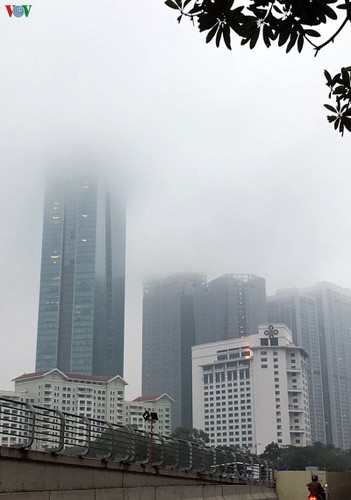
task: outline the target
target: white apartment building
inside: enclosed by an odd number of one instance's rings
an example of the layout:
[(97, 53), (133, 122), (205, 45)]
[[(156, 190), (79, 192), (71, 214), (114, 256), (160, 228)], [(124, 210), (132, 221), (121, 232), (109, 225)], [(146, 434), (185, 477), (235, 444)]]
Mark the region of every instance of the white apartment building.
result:
[(141, 396), (130, 402), (126, 401), (125, 404), (125, 419), (124, 421), (125, 425), (130, 425), (150, 432), (150, 421), (145, 421), (143, 415), (145, 411), (158, 413), (158, 420), (153, 425), (153, 432), (167, 436), (171, 435), (171, 415), (172, 405), (174, 401), (168, 394), (165, 393), (161, 395), (151, 396)]
[[(46, 372), (35, 372), (21, 375), (15, 379), (15, 391), (0, 391), (0, 397), (63, 411), (113, 423), (127, 425), (150, 431), (150, 422), (144, 421), (143, 414), (146, 411), (158, 413), (158, 419), (154, 425), (154, 432), (167, 436), (171, 434), (171, 414), (173, 399), (166, 394), (146, 397), (141, 396), (130, 402), (125, 400), (125, 387), (127, 383), (119, 376), (111, 378), (107, 377), (64, 373), (57, 369), (53, 369)], [(0, 445), (13, 445), (21, 441), (20, 437), (25, 425), (23, 414), (17, 409), (10, 409), (0, 404), (0, 411), (12, 416), (8, 422), (4, 418), (0, 418)]]
[[(23, 427), (23, 419), (20, 414), (16, 409), (4, 408), (0, 408), (0, 445), (5, 446), (9, 446), (14, 445), (20, 441), (19, 433), (20, 435), (19, 426)], [(37, 401), (37, 395), (26, 391), (24, 393), (13, 391), (0, 391), (0, 397), (24, 403), (35, 404)], [(7, 415), (9, 420), (6, 419)]]
[(308, 384), (306, 364), (307, 353), (292, 343), (292, 333), (285, 324), (259, 326), (257, 334), (217, 342), (194, 346), (192, 352), (193, 427), (202, 429), (209, 434), (211, 445), (236, 445), (249, 448), (256, 453), (262, 453), (268, 443), (275, 442), (281, 445), (305, 446), (311, 443), (310, 428)]
[(53, 369), (46, 372), (37, 372), (24, 374), (14, 379), (15, 383), (15, 394), (31, 393), (36, 395), (36, 399), (35, 403), (44, 407), (56, 409), (97, 419), (106, 420), (112, 423), (117, 423), (122, 424), (124, 420), (124, 409), (125, 389), (126, 383), (121, 376), (110, 377), (64, 373), (57, 369)]

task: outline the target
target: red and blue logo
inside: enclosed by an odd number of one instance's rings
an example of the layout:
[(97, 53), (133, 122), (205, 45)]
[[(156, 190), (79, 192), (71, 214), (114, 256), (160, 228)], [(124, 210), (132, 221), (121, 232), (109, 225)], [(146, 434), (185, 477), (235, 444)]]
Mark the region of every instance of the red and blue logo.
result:
[(13, 16), (17, 18), (24, 17), (22, 16), (28, 17), (31, 9), (32, 5), (5, 5), (5, 7), (10, 18), (11, 17)]

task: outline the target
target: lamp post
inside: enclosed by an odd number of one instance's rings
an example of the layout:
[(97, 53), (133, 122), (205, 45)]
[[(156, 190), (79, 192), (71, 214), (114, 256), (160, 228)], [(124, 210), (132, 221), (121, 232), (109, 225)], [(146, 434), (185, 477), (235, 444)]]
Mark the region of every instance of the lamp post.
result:
[(143, 417), (145, 421), (149, 421), (150, 423), (150, 465), (152, 465), (153, 457), (153, 437), (154, 423), (159, 420), (158, 419), (158, 414), (155, 412), (150, 412), (147, 410), (143, 413)]

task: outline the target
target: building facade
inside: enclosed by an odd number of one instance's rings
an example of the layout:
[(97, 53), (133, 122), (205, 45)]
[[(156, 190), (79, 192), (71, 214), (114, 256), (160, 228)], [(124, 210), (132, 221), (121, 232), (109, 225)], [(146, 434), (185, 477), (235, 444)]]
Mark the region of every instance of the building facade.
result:
[(307, 368), (306, 362), (307, 352), (292, 343), (292, 333), (284, 324), (259, 326), (258, 333), (241, 338), (194, 346), (192, 350), (193, 380), (193, 393), (197, 395), (193, 405), (193, 424), (195, 428), (203, 429), (210, 436), (210, 445), (236, 445), (249, 448), (255, 453), (262, 453), (267, 445), (273, 441), (281, 445), (303, 446), (311, 444)]
[(304, 349), (309, 355), (307, 360), (309, 387), (311, 434), (312, 442), (319, 442), (326, 444), (325, 422), (322, 382), (322, 364), (320, 352), (319, 333), (317, 303), (315, 298), (305, 295), (297, 289), (288, 289), (279, 291), (275, 296), (268, 297), (267, 302), (268, 321), (272, 323), (278, 322), (286, 324), (292, 330), (293, 340), (294, 344)]
[(316, 299), (318, 319), (322, 373), (323, 395), (325, 418), (326, 439), (327, 443), (343, 449), (351, 449), (351, 316), (351, 291), (327, 282), (322, 282), (311, 288), (305, 289), (303, 293)]
[[(27, 432), (28, 426), (27, 421), (22, 412), (14, 407), (7, 407), (4, 404), (1, 409), (2, 417), (0, 420), (0, 446), (14, 446), (27, 440)], [(0, 398), (10, 399), (11, 401), (15, 401), (32, 405), (37, 403), (37, 395), (33, 393), (29, 393), (28, 391), (4, 391), (0, 390)]]
[(38, 326), (36, 362), (36, 371), (45, 371), (56, 368), (64, 372), (106, 376), (123, 375), (124, 339), (125, 254), (125, 204), (122, 196), (116, 196), (105, 182), (92, 175), (77, 175), (60, 178), (52, 178), (47, 184), (45, 197)]
[(125, 404), (124, 416), (125, 420), (124, 421), (125, 425), (129, 425), (149, 432), (151, 431), (150, 422), (144, 419), (143, 415), (145, 411), (157, 413), (158, 419), (153, 425), (153, 432), (166, 436), (171, 434), (172, 425), (171, 420), (173, 399), (165, 393), (161, 395), (149, 396), (141, 396), (132, 401), (126, 401)]
[(256, 332), (259, 324), (265, 324), (267, 320), (265, 279), (249, 274), (226, 274), (200, 286), (196, 298), (196, 344), (211, 342), (246, 336)]
[(203, 273), (177, 273), (160, 276), (152, 277), (144, 281), (143, 302), (142, 394), (167, 394), (175, 400), (172, 409), (172, 430), (181, 426), (192, 428), (191, 358), (191, 348), (195, 343), (195, 313), (194, 296), (198, 288), (206, 281)]
[(126, 382), (119, 375), (114, 377), (93, 376), (81, 374), (76, 374), (64, 373), (57, 369), (54, 369), (47, 372), (37, 372), (21, 375), (15, 379), (15, 392), (18, 394), (36, 394), (36, 399), (35, 403), (43, 407), (55, 409), (95, 419), (106, 420), (112, 423), (120, 424), (124, 424), (124, 410), (125, 390)]
[[(67, 413), (120, 425), (126, 425), (150, 432), (150, 422), (144, 420), (143, 415), (145, 411), (156, 412), (158, 416), (153, 428), (153, 432), (167, 436), (171, 434), (172, 407), (173, 399), (166, 394), (151, 396), (138, 397), (133, 401), (125, 401), (125, 388), (127, 384), (120, 376), (108, 377), (64, 373), (56, 368), (47, 372), (37, 372), (25, 374), (15, 378), (15, 391), (0, 391), (0, 397), (45, 408), (59, 410)], [(0, 422), (0, 444), (7, 446), (15, 445), (28, 438), (30, 431), (27, 420), (28, 416), (18, 407), (8, 408), (3, 405), (0, 411), (8, 413), (9, 419), (2, 418)]]

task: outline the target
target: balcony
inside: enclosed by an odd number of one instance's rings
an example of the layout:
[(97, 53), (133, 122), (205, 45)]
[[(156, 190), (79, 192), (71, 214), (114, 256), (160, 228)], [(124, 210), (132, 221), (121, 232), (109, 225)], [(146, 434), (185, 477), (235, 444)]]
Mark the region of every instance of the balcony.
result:
[(305, 428), (297, 426), (290, 426), (290, 433), (303, 433), (305, 432)]
[(293, 404), (289, 404), (289, 412), (302, 412), (304, 411), (303, 408), (298, 405), (294, 404), (293, 406)]

